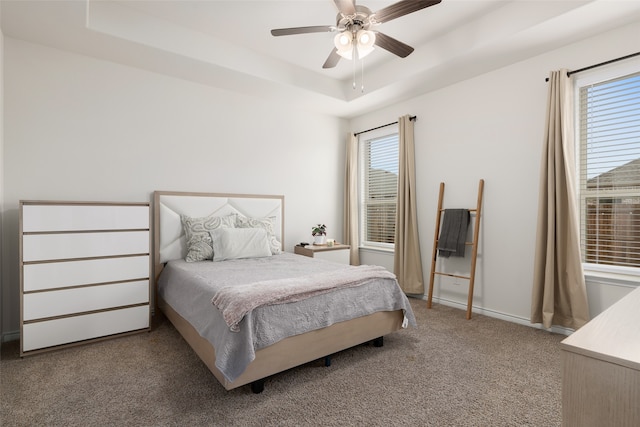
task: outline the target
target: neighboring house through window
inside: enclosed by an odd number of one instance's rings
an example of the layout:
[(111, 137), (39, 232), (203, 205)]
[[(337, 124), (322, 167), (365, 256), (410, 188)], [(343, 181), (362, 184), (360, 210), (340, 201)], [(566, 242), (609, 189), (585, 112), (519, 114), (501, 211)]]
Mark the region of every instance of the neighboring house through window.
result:
[(360, 246), (364, 247), (393, 250), (395, 229), (399, 162), (398, 133), (391, 128), (387, 128), (365, 133), (359, 136), (360, 168)]
[(576, 79), (577, 114), (578, 166), (582, 257), (586, 271), (640, 275), (640, 66), (637, 61), (635, 66), (612, 67), (602, 71), (595, 71), (584, 77), (580, 76)]

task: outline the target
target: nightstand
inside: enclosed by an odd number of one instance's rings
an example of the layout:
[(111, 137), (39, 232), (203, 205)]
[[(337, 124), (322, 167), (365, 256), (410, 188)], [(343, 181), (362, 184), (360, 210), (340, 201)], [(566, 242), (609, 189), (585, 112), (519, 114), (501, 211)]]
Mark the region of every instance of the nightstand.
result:
[(346, 264), (350, 264), (350, 245), (340, 244), (334, 244), (333, 246), (321, 245), (310, 245), (303, 247), (299, 245), (295, 246), (294, 250), (296, 254), (317, 258), (339, 263)]

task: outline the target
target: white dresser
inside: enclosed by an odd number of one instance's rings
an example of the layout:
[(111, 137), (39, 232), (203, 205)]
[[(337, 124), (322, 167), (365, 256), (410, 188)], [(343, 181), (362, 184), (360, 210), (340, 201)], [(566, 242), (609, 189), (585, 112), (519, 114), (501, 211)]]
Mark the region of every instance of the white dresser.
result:
[(148, 203), (119, 203), (20, 201), (20, 212), (21, 356), (64, 346), (77, 344), (121, 334), (146, 331), (150, 330), (150, 212)]

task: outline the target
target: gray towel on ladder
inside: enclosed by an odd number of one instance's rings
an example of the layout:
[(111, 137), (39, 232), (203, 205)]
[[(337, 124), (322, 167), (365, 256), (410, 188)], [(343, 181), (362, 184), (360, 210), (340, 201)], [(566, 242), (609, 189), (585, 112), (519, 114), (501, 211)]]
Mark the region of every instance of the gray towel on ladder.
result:
[(438, 241), (438, 250), (439, 256), (446, 257), (454, 256), (459, 257), (464, 257), (465, 253), (465, 246), (468, 227), (470, 218), (470, 214), (468, 209), (445, 209), (440, 234)]

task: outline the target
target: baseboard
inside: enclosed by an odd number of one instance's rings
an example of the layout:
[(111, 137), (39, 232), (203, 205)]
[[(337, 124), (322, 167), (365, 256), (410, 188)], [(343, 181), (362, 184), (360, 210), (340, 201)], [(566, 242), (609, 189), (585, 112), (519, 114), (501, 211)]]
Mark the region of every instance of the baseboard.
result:
[[(540, 324), (532, 324), (528, 318), (507, 314), (477, 306), (472, 306), (472, 312), (475, 314), (479, 314), (498, 319), (550, 332), (569, 336), (575, 331), (571, 329), (557, 326), (553, 326), (550, 328), (546, 328)], [(467, 307), (466, 304), (442, 298), (433, 297), (432, 300), (435, 303), (439, 303), (443, 305), (460, 309), (466, 311)], [(426, 300), (427, 296), (422, 296), (420, 299)]]
[(20, 332), (18, 331), (15, 331), (11, 332), (7, 332), (2, 334), (2, 337), (1, 342), (6, 342), (15, 341), (20, 339)]

